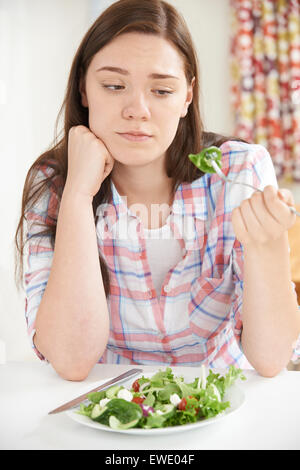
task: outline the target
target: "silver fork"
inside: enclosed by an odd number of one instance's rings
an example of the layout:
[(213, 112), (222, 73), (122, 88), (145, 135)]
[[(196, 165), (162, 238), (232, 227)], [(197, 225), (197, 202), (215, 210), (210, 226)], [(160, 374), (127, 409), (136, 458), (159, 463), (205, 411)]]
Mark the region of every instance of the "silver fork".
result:
[[(226, 182), (228, 182), (234, 184), (238, 184), (249, 187), (256, 191), (263, 192), (262, 190), (255, 187), (247, 183), (236, 181), (229, 178), (224, 174), (217, 164), (212, 158), (210, 162), (210, 163), (215, 170), (218, 175), (222, 179)], [(291, 212), (300, 217), (300, 213), (292, 206), (288, 206)]]

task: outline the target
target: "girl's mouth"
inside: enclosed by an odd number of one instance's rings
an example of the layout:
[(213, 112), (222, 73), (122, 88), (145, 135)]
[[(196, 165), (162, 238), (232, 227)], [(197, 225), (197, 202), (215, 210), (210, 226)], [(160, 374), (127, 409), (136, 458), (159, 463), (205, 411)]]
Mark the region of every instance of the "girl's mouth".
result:
[(119, 134), (119, 135), (127, 140), (137, 142), (142, 142), (150, 140), (152, 137), (153, 136), (143, 135), (136, 135), (125, 133), (121, 133), (123, 134)]

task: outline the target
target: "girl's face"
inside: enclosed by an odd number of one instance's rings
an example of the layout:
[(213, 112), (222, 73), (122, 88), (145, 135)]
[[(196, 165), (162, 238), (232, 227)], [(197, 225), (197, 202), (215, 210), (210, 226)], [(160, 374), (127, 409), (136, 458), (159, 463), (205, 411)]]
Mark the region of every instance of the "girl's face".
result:
[[(88, 69), (84, 80), (81, 84), (82, 105), (89, 108), (89, 126), (92, 132), (102, 140), (115, 160), (125, 165), (144, 165), (164, 156), (166, 151), (175, 137), (180, 118), (185, 116), (192, 98), (193, 81), (189, 86), (185, 77), (182, 59), (174, 46), (164, 39), (157, 36), (134, 32), (124, 34), (114, 39), (97, 53), (93, 58)], [(135, 132), (142, 132), (151, 136), (143, 140), (129, 140), (121, 134)]]

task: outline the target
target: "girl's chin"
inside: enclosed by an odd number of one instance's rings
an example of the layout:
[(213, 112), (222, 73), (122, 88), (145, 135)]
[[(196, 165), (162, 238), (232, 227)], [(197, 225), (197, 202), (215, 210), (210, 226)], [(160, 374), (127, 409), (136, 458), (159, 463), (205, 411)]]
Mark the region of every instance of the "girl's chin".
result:
[(152, 152), (144, 155), (140, 152), (135, 153), (133, 152), (127, 155), (122, 152), (117, 152), (111, 151), (111, 155), (112, 155), (115, 161), (115, 164), (117, 164), (129, 166), (135, 166), (146, 165), (151, 163), (157, 160), (160, 157), (154, 157)]

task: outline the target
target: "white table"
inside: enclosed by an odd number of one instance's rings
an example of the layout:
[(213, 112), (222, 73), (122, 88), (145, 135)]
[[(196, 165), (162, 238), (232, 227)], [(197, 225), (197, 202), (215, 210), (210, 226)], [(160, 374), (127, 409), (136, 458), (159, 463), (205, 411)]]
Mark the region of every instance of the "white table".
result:
[[(242, 449), (300, 449), (300, 371), (283, 371), (275, 378), (263, 378), (254, 371), (244, 371), (248, 380), (238, 383), (246, 395), (246, 401), (240, 409), (224, 420), (192, 431), (173, 434), (147, 437), (99, 431), (76, 423), (63, 413), (55, 415), (47, 415), (50, 410), (89, 389), (98, 381), (117, 375), (131, 368), (131, 366), (113, 365), (96, 365), (85, 382), (72, 382), (61, 379), (49, 364), (32, 362), (23, 363), (11, 362), (0, 366), (0, 449), (89, 449), (124, 450), (157, 449), (161, 450)], [(198, 375), (199, 370), (192, 368), (172, 367), (174, 373), (180, 375), (189, 368)], [(158, 367), (140, 366), (145, 373), (157, 371)]]

